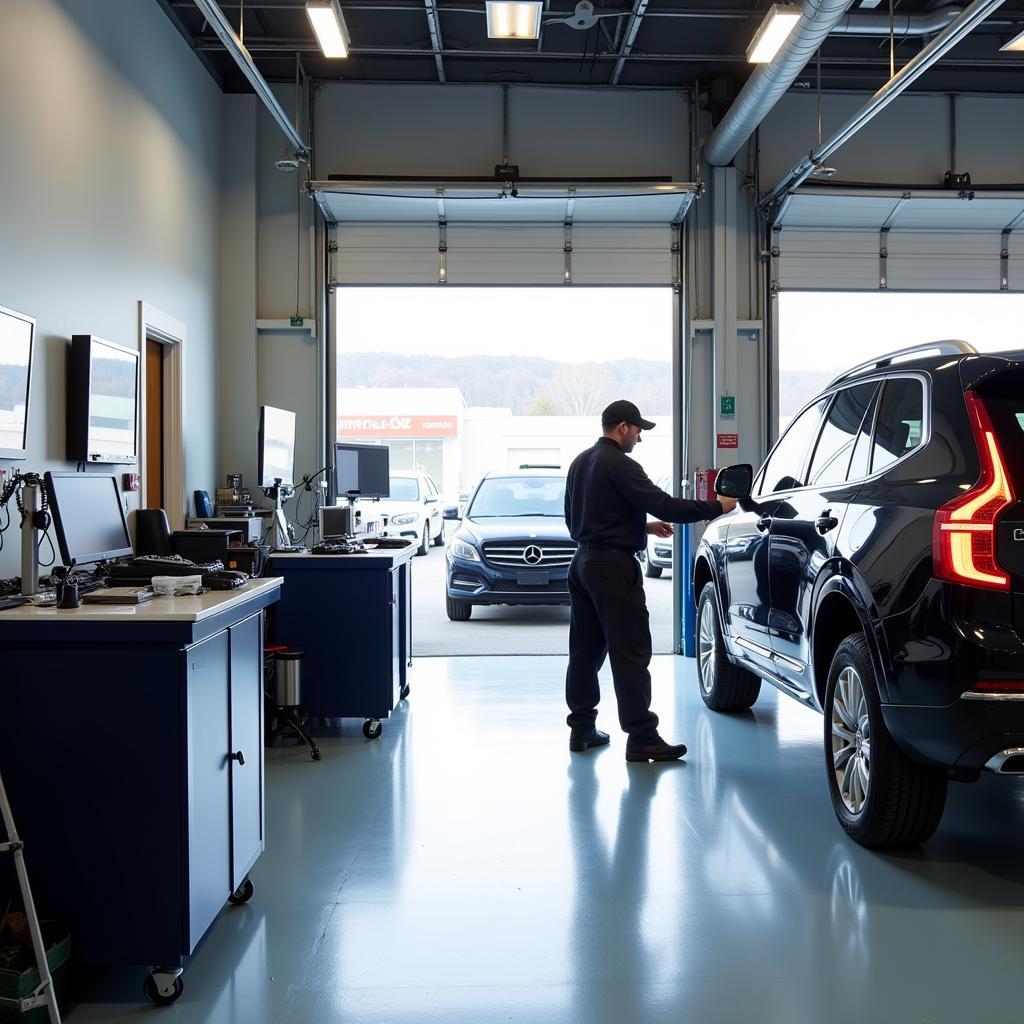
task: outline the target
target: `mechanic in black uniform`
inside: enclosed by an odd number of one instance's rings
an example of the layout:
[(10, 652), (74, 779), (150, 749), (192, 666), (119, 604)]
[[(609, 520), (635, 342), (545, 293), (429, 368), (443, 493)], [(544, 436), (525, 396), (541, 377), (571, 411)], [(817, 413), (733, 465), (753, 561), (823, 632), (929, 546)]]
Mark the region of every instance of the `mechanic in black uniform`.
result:
[[(609, 735), (595, 728), (599, 691), (598, 674), (607, 654), (610, 658), (621, 728), (627, 733), (626, 761), (672, 761), (685, 755), (686, 745), (668, 743), (658, 734), (658, 716), (651, 711), (651, 679), (649, 669), (652, 645), (641, 567), (636, 554), (646, 546), (646, 534), (671, 537), (674, 523), (686, 523), (713, 518), (735, 507), (735, 499), (723, 497), (711, 502), (677, 499), (657, 488), (637, 462), (627, 457), (641, 440), (641, 431), (653, 429), (655, 424), (642, 418), (636, 405), (624, 399), (611, 403), (602, 414), (603, 437), (576, 458), (568, 470), (565, 495), (565, 518), (570, 534), (578, 546), (570, 566), (568, 580), (571, 608), (566, 694), (571, 751), (582, 751), (609, 743)], [(658, 517), (658, 522), (647, 523), (647, 514)]]

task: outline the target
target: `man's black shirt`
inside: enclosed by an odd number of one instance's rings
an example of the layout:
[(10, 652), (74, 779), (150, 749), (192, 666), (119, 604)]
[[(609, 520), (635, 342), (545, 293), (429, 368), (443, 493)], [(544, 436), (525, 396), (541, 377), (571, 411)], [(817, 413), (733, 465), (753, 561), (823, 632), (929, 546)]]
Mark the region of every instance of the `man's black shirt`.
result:
[(648, 477), (640, 465), (628, 456), (613, 439), (601, 436), (594, 445), (576, 457), (568, 470), (565, 497), (565, 518), (571, 537), (579, 543), (617, 546), (638, 551), (646, 546), (647, 514), (665, 522), (686, 523), (713, 518), (724, 513), (719, 501), (699, 501), (674, 498), (657, 487)]

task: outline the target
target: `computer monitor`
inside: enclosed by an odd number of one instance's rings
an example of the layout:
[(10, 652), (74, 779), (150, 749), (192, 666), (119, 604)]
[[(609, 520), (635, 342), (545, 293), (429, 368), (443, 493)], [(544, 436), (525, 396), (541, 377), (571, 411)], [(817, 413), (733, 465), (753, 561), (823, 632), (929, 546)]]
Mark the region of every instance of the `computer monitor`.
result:
[(260, 410), (258, 468), (260, 487), (273, 487), (278, 482), (289, 487), (293, 485), (296, 413), (269, 406), (262, 406)]
[(60, 473), (46, 472), (44, 478), (49, 508), (56, 534), (62, 563), (67, 566), (133, 555), (133, 550), (116, 476), (85, 473)]
[(338, 497), (387, 498), (390, 494), (389, 450), (388, 446), (350, 443), (335, 443), (335, 492)]
[(0, 459), (24, 459), (27, 455), (28, 416), (35, 318), (0, 306)]

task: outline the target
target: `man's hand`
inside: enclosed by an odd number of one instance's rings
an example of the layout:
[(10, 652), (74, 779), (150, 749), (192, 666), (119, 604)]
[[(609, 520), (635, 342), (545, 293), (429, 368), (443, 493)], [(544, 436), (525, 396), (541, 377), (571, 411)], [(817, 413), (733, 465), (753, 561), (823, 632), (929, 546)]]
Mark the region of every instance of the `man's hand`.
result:
[(674, 529), (671, 524), (659, 521), (648, 522), (646, 529), (647, 533), (662, 538), (668, 538), (673, 535)]
[(737, 505), (737, 501), (735, 498), (719, 495), (718, 494), (717, 499), (723, 507), (723, 513), (727, 513), (733, 510)]

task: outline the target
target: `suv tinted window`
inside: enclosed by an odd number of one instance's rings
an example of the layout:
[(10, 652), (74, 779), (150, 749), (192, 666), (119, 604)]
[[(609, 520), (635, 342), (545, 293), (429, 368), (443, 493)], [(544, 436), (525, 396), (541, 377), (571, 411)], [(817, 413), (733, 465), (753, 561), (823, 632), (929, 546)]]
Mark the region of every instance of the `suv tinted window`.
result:
[(835, 397), (817, 444), (808, 475), (808, 485), (823, 485), (845, 481), (852, 450), (867, 409), (870, 405), (878, 385), (873, 381), (842, 390)]
[(872, 459), (870, 470), (872, 474), (878, 473), (921, 444), (923, 428), (923, 386), (919, 380), (912, 378), (894, 378), (884, 382), (875, 429)]
[(817, 433), (821, 416), (827, 404), (826, 399), (807, 409), (794, 420), (770, 456), (762, 474), (759, 494), (763, 495), (803, 486), (803, 469), (808, 449)]
[(847, 479), (851, 481), (866, 478), (869, 473), (869, 463), (871, 451), (871, 436), (880, 389), (876, 387), (875, 394), (864, 417), (857, 437), (849, 467)]

